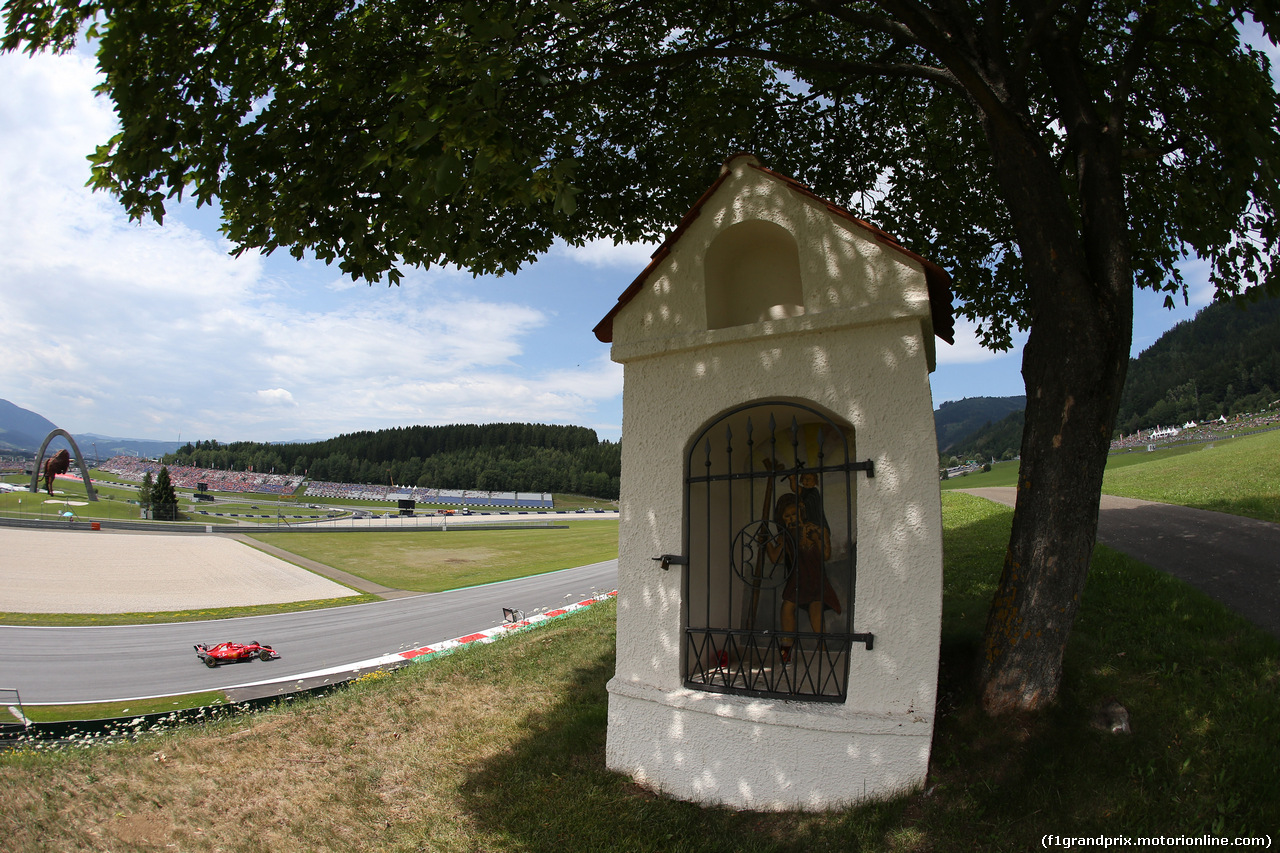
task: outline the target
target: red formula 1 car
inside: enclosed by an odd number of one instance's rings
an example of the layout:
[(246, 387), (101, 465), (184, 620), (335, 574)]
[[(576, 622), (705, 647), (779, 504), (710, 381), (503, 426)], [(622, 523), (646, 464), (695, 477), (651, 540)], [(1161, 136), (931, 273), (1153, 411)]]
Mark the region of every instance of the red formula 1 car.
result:
[(197, 644), (193, 647), (200, 659), (210, 668), (214, 668), (223, 663), (232, 663), (251, 660), (255, 657), (263, 661), (279, 658), (279, 653), (270, 647), (254, 641), (248, 644), (225, 642), (209, 647), (203, 644)]

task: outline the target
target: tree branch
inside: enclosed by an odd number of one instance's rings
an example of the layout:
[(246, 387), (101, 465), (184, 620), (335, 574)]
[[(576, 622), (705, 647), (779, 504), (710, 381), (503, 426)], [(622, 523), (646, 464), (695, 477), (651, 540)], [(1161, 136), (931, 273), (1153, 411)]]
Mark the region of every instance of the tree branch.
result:
[(1026, 32), (1015, 53), (1013, 73), (1016, 79), (1025, 80), (1029, 72), (1031, 61), (1039, 45), (1047, 38), (1055, 18), (1065, 5), (1066, 0), (1057, 0), (1051, 3), (1023, 5), (1023, 14), (1026, 21)]
[(1155, 32), (1155, 10), (1151, 7), (1146, 7), (1140, 14), (1137, 23), (1133, 29), (1133, 40), (1125, 52), (1120, 65), (1115, 94), (1108, 112), (1107, 123), (1110, 132), (1118, 134), (1123, 130), (1125, 113), (1129, 105), (1133, 82), (1142, 65), (1147, 50), (1153, 39)]
[(774, 63), (783, 67), (830, 73), (839, 75), (874, 76), (915, 79), (959, 89), (958, 81), (947, 69), (911, 63), (889, 63), (854, 60), (827, 60), (817, 57), (761, 48), (727, 46), (698, 48), (675, 52), (649, 60), (627, 63), (627, 68), (675, 66), (691, 60), (713, 58), (750, 58)]
[(802, 3), (815, 11), (856, 27), (864, 27), (910, 43), (919, 44), (919, 39), (912, 31), (897, 21), (857, 9), (849, 9), (846, 4), (847, 0), (801, 0)]
[(1084, 31), (1092, 17), (1097, 0), (1078, 0), (1073, 13), (1069, 17), (1069, 26), (1065, 31), (1067, 43), (1071, 44), (1073, 48), (1077, 48), (1083, 35)]
[(1009, 102), (1008, 94), (992, 82), (989, 68), (982, 61), (973, 42), (966, 43), (956, 37), (953, 26), (944, 18), (916, 0), (879, 0), (878, 5), (901, 22), (911, 34), (912, 40), (935, 57), (956, 80), (960, 88), (991, 121), (1009, 125), (1021, 125), (1020, 115)]

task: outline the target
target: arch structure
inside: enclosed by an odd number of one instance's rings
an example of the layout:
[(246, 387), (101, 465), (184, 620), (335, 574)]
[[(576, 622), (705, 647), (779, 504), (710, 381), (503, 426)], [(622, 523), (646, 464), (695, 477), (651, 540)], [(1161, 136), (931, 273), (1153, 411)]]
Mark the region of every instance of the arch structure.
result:
[(686, 465), (686, 535), (684, 684), (693, 689), (779, 699), (844, 702), (848, 692), (849, 655), (854, 642), (872, 648), (873, 635), (853, 631), (854, 594), (856, 586), (856, 473), (875, 474), (871, 461), (853, 461), (854, 430), (799, 402), (776, 400), (747, 404), (727, 413), (702, 430), (689, 447)]
[(802, 316), (805, 310), (799, 249), (794, 236), (785, 228), (773, 222), (751, 220), (732, 225), (716, 236), (706, 251), (704, 262), (705, 299), (708, 329), (716, 330)]
[(53, 439), (60, 436), (66, 439), (72, 450), (86, 488), (87, 500), (96, 502), (98, 498), (88, 475), (88, 467), (78, 446), (71, 434), (60, 428), (50, 432), (43, 442), (35, 460), (29, 492), (39, 493), (39, 479), (44, 458), (45, 452)]

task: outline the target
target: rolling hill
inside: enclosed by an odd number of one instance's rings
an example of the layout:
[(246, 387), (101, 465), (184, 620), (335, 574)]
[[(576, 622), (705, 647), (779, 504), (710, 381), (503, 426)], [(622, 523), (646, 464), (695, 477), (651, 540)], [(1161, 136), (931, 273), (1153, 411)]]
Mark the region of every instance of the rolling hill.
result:
[(1135, 431), (1258, 411), (1280, 403), (1280, 297), (1249, 304), (1222, 302), (1203, 307), (1193, 319), (1176, 324), (1130, 363), (1117, 420), (1117, 429), (1127, 436)]
[(1025, 406), (1025, 396), (1008, 397), (976, 397), (943, 403), (934, 413), (939, 453), (948, 455), (967, 445), (971, 436), (996, 422), (1001, 421), (1015, 411), (1020, 414)]
[(0, 451), (23, 453), (36, 453), (44, 439), (57, 426), (41, 415), (16, 405), (6, 400), (0, 399)]
[[(47, 435), (59, 426), (41, 415), (0, 398), (0, 452), (19, 454), (35, 454)], [(90, 433), (73, 434), (77, 444), (89, 464), (93, 464), (95, 448), (99, 458), (105, 459), (115, 455), (132, 455), (146, 457), (156, 457), (173, 452), (182, 446), (182, 442), (118, 438)]]

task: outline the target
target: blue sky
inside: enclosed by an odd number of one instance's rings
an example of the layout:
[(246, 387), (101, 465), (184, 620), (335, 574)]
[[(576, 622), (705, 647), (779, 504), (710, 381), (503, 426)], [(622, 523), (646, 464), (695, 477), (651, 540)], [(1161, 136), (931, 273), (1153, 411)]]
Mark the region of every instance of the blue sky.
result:
[[(620, 438), (622, 373), (590, 331), (648, 261), (649, 247), (596, 244), (580, 249), (558, 246), (535, 264), (510, 277), (476, 277), (454, 270), (409, 271), (399, 288), (353, 283), (322, 263), (254, 253), (231, 259), (212, 210), (186, 205), (173, 208), (164, 226), (131, 223), (110, 196), (86, 190), (87, 155), (115, 131), (109, 102), (92, 94), (97, 78), (92, 58), (78, 52), (66, 56), (0, 54), (0, 246), (0, 398), (39, 413), (69, 431), (142, 439), (292, 440), (404, 425), (520, 421), (584, 425), (611, 441)], [(939, 343), (939, 366), (932, 378), (934, 405), (971, 396), (1021, 395), (1020, 350), (1000, 355), (983, 350), (962, 323), (954, 347)], [(1159, 295), (1137, 292), (1134, 355), (1210, 299), (1203, 276), (1194, 265), (1187, 269), (1192, 304), (1165, 311)]]

